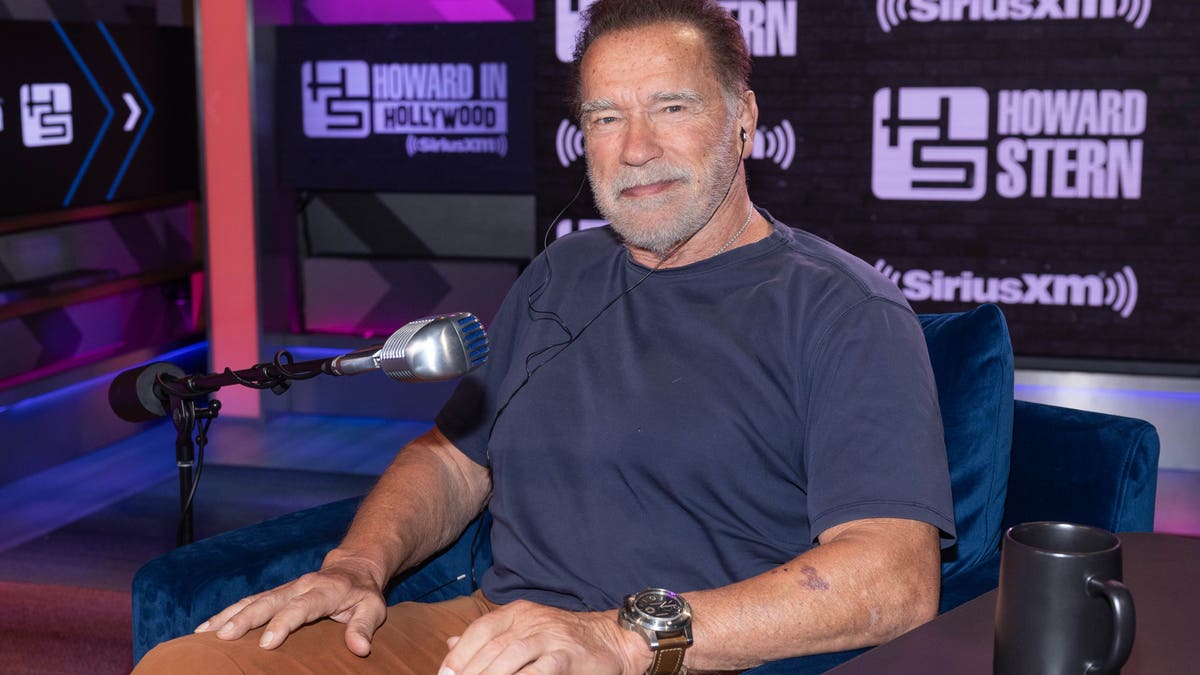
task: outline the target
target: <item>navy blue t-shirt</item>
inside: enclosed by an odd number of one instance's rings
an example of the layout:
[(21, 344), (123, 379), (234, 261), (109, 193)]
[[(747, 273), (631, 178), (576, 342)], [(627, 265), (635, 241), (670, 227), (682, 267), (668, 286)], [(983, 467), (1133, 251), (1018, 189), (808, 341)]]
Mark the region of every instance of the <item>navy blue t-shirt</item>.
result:
[[(492, 348), (487, 364), (465, 378), (437, 418), (437, 425), (464, 454), (492, 471), (493, 565), (480, 581), (487, 598), (500, 603), (523, 599), (572, 610), (613, 608), (625, 594), (653, 585), (681, 592), (718, 587), (767, 571), (812, 547), (822, 530), (869, 516), (922, 520), (939, 527), (947, 544), (953, 539), (952, 502), (936, 391), (920, 324), (896, 287), (867, 264), (823, 240), (773, 221), (775, 231), (766, 239), (690, 265), (653, 272), (634, 262), (608, 227), (565, 236), (534, 261), (514, 286), (488, 330)], [(577, 338), (569, 347), (563, 329), (544, 312), (553, 311)], [(641, 282), (583, 329), (607, 303)]]

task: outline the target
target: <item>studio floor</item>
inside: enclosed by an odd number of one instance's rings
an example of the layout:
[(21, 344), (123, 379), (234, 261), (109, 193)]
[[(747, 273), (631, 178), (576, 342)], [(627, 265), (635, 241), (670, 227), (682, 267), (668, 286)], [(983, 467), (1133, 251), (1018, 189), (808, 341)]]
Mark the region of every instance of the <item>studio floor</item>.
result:
[[(179, 515), (179, 480), (174, 458), (175, 430), (168, 424), (160, 424), (130, 439), (0, 489), (0, 580), (65, 585), (128, 592), (134, 573), (146, 561), (174, 548)], [(224, 418), (216, 420), (209, 432), (209, 443), (194, 505), (194, 526), (197, 539), (279, 515), (366, 492), (393, 457), (396, 450), (428, 427), (427, 423), (304, 416), (280, 416), (263, 423)]]

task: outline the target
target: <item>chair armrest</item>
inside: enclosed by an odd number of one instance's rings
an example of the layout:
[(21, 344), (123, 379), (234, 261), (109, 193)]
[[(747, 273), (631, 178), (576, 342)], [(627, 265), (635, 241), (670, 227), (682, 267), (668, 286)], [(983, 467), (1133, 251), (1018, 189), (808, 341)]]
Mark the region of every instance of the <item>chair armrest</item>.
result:
[(1019, 523), (1040, 520), (1060, 520), (1091, 525), (1114, 531), (1152, 531), (1160, 440), (1154, 427), (1144, 420), (1016, 400), (1010, 476), (1003, 528)]
[(952, 578), (943, 578), (939, 602), (938, 615), (944, 613), (997, 587), (998, 583), (1000, 553), (998, 549), (987, 559), (960, 574)]
[(147, 651), (160, 642), (189, 633), (201, 622), (238, 599), (284, 583), (318, 567), (326, 553), (340, 541), (362, 498), (356, 497), (300, 511), (211, 537), (177, 549), (150, 561), (136, 572), (132, 586), (134, 655), (135, 663)]
[[(192, 632), (195, 626), (238, 599), (278, 586), (319, 568), (324, 557), (344, 536), (362, 498), (355, 497), (299, 511), (198, 541), (151, 560), (136, 573), (132, 590), (134, 663), (158, 643)], [(492, 564), (488, 529), (491, 515), (485, 513), (468, 526), (458, 541), (422, 565), (393, 579), (386, 592), (389, 605), (404, 600), (438, 601), (470, 593), (477, 586), (475, 577)]]

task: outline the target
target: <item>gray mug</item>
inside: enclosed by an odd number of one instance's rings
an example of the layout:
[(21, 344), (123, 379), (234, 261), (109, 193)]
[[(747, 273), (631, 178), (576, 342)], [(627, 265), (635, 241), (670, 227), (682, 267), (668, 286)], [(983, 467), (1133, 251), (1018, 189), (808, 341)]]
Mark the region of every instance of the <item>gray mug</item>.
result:
[(1130, 655), (1135, 634), (1135, 614), (1132, 596), (1122, 582), (1120, 538), (1103, 529), (1062, 522), (1032, 522), (1010, 527), (1004, 536), (995, 620), (994, 673), (998, 675), (1083, 674), (1117, 673)]

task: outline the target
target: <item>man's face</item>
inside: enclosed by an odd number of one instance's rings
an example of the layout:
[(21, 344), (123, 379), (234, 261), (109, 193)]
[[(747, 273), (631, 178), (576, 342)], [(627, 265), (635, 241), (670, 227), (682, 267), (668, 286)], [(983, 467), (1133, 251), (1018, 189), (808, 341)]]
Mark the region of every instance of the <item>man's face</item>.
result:
[(705, 225), (722, 200), (739, 166), (738, 146), (734, 140), (737, 117), (728, 107), (701, 34), (688, 25), (668, 23), (606, 34), (592, 43), (581, 62), (581, 123), (585, 136), (588, 174), (598, 208), (627, 243), (663, 256), (677, 243)]

